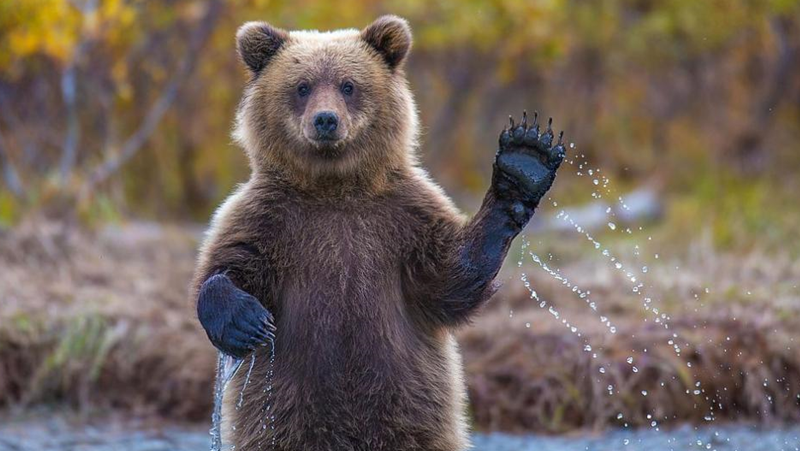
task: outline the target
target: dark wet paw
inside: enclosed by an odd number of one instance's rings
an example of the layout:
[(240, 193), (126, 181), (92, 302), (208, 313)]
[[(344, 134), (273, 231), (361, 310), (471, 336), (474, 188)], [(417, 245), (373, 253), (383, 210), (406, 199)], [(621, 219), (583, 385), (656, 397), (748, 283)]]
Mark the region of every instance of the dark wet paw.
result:
[(197, 307), (199, 319), (213, 345), (226, 354), (239, 358), (244, 357), (257, 347), (265, 345), (270, 341), (274, 339), (275, 325), (273, 316), (256, 298), (235, 286), (227, 276), (219, 274), (208, 279), (201, 288)]
[(548, 122), (546, 130), (540, 134), (538, 119), (538, 113), (534, 115), (533, 122), (529, 127), (527, 114), (523, 113), (522, 121), (518, 125), (510, 117), (510, 128), (504, 129), (500, 136), (498, 149), (494, 167), (493, 186), (499, 196), (514, 201), (514, 210), (519, 208), (518, 202), (531, 210), (536, 207), (553, 183), (556, 173), (564, 158), (566, 152), (563, 142), (563, 132), (559, 133), (557, 142), (553, 144), (554, 136), (552, 128), (552, 117)]

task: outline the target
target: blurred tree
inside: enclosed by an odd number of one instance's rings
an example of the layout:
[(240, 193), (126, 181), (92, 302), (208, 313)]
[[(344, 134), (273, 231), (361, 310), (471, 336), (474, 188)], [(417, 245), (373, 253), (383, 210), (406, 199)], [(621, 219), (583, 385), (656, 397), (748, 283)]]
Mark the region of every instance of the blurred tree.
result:
[[(247, 176), (246, 159), (231, 146), (230, 127), (245, 76), (234, 55), (235, 28), (246, 20), (266, 20), (287, 29), (362, 27), (384, 12), (407, 16), (415, 31), (415, 46), (408, 72), (422, 112), (424, 162), (451, 193), (468, 206), (484, 190), (497, 135), (508, 115), (529, 107), (555, 117), (590, 165), (599, 165), (625, 185), (645, 184), (654, 175), (676, 193), (693, 187), (698, 174), (746, 170), (750, 176), (790, 182), (800, 162), (796, 141), (800, 132), (800, 77), (798, 68), (800, 4), (797, 0), (666, 0), (542, 0), (384, 1), (344, 0), (335, 3), (306, 0), (165, 1), (121, 0), (35, 0), (0, 3), (0, 161), (4, 183), (0, 205), (15, 204), (17, 209), (52, 209), (65, 214), (100, 203), (134, 215), (203, 219), (233, 184)], [(578, 184), (561, 183), (559, 197), (566, 202), (586, 196)]]

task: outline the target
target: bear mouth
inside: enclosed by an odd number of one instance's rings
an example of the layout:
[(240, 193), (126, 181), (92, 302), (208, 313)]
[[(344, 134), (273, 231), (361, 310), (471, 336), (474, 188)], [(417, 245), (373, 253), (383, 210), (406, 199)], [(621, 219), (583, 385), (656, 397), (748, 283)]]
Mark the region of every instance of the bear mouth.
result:
[(345, 140), (343, 136), (337, 135), (317, 135), (308, 139), (312, 145), (318, 150), (323, 151), (329, 151), (336, 150), (342, 147)]
[(321, 133), (314, 131), (305, 130), (303, 134), (305, 140), (315, 147), (333, 147), (338, 146), (345, 140), (346, 136), (340, 132)]
[(334, 138), (329, 137), (323, 138), (309, 140), (313, 148), (313, 154), (322, 159), (334, 159), (339, 157), (344, 154), (344, 140), (340, 138)]
[(312, 140), (321, 145), (335, 145), (336, 143), (341, 141), (341, 139), (337, 137), (333, 136), (320, 136), (322, 137), (317, 137)]

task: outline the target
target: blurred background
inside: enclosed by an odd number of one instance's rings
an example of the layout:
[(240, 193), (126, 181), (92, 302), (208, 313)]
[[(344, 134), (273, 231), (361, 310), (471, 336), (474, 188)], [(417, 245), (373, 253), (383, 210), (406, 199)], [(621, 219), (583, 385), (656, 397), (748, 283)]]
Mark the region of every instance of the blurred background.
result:
[(504, 288), (475, 324), (461, 333), (474, 425), (477, 430), (548, 434), (737, 421), (758, 425), (800, 420), (800, 194), (800, 3), (796, 0), (633, 0), (299, 1), (0, 0), (0, 411), (10, 437), (38, 422), (85, 420), (110, 412), (130, 417), (201, 423), (209, 418), (215, 355), (195, 320), (187, 289), (197, 246), (211, 212), (249, 172), (245, 156), (229, 136), (246, 75), (235, 53), (234, 31), (246, 20), (264, 20), (284, 29), (363, 28), (382, 13), (394, 13), (410, 20), (415, 40), (407, 71), (422, 119), (422, 164), (467, 213), (475, 211), (488, 185), (497, 137), (510, 113), (518, 117), (523, 109), (553, 117), (570, 144), (568, 161), (526, 235), (514, 245), (503, 273)]

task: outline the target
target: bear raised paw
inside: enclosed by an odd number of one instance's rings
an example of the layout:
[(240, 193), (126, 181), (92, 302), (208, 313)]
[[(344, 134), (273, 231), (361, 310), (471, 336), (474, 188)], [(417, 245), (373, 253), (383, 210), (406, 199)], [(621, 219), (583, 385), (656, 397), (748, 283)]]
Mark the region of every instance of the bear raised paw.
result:
[(565, 156), (565, 149), (563, 145), (563, 130), (559, 134), (557, 142), (553, 145), (554, 134), (552, 128), (552, 117), (548, 121), (547, 128), (543, 134), (539, 134), (538, 113), (534, 113), (533, 123), (528, 127), (527, 112), (523, 112), (521, 121), (517, 126), (512, 117), (509, 117), (510, 127), (503, 130), (499, 139), (499, 147), (495, 159), (492, 186), (498, 197), (512, 201), (512, 215), (521, 228), (525, 225), (542, 198), (552, 185), (555, 179), (557, 171)]

